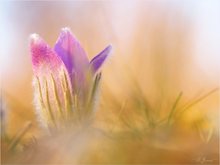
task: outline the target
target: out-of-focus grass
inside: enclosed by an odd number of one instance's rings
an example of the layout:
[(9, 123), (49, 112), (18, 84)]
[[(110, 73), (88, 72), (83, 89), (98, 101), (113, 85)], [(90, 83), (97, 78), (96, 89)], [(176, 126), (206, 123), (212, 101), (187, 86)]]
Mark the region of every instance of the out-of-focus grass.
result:
[[(217, 112), (219, 108), (219, 92), (216, 86), (212, 86), (203, 74), (194, 65), (192, 50), (193, 49), (192, 36), (194, 32), (193, 23), (182, 13), (174, 9), (161, 8), (154, 4), (148, 6), (146, 1), (139, 5), (134, 27), (130, 29), (129, 41), (121, 37), (127, 34), (126, 27), (116, 29), (115, 18), (111, 19), (111, 8), (107, 8), (109, 2), (102, 4), (98, 3), (92, 4), (83, 4), (87, 10), (87, 14), (81, 12), (79, 8), (75, 7), (77, 16), (82, 19), (81, 23), (77, 18), (71, 19), (63, 13), (60, 23), (54, 20), (51, 24), (58, 29), (47, 30), (54, 14), (60, 9), (59, 4), (53, 6), (46, 18), (40, 18), (46, 25), (38, 24), (46, 40), (49, 36), (49, 43), (54, 43), (59, 27), (68, 24), (82, 41), (90, 55), (98, 50), (107, 40), (112, 42), (114, 51), (112, 56), (103, 68), (103, 75), (101, 83), (100, 101), (97, 107), (95, 122), (87, 128), (70, 128), (65, 132), (54, 133), (50, 135), (43, 132), (38, 126), (31, 102), (32, 93), (31, 88), (31, 76), (30, 65), (25, 66), (28, 70), (17, 71), (21, 77), (20, 84), (4, 84), (3, 92), (7, 105), (9, 120), (7, 126), (8, 138), (2, 140), (3, 163), (76, 163), (120, 163), (124, 164), (139, 163), (218, 163), (218, 121)], [(32, 127), (17, 141), (20, 133), (25, 129), (24, 124), (28, 121), (32, 121)], [(15, 13), (32, 4), (26, 3), (19, 5), (15, 3)], [(37, 2), (35, 8), (38, 14), (38, 8), (44, 14), (48, 12), (47, 7), (39, 7), (41, 2)], [(30, 20), (35, 19), (39, 24), (38, 16), (33, 14)], [(33, 29), (36, 33), (39, 28), (29, 28), (27, 36)], [(25, 58), (27, 62), (28, 53), (27, 49)], [(97, 21), (95, 15), (103, 21)], [(14, 148), (7, 153), (7, 148)], [(92, 12), (95, 16), (90, 18)], [(24, 73), (28, 75), (25, 80)], [(98, 28), (99, 24), (103, 26)]]

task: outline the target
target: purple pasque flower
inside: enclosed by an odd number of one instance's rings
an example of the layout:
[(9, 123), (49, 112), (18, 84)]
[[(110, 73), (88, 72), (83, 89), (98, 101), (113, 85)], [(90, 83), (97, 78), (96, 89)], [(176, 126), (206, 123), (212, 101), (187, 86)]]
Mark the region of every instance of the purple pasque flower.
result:
[[(72, 116), (76, 116), (76, 111), (85, 111), (89, 99), (91, 102), (91, 95), (94, 96), (94, 89), (96, 89), (97, 83), (101, 76), (97, 74), (102, 65), (110, 53), (112, 48), (111, 45), (107, 47), (90, 61), (89, 61), (86, 53), (79, 42), (76, 38), (68, 28), (63, 28), (57, 41), (54, 47), (55, 48), (51, 48), (40, 36), (36, 34), (32, 34), (30, 38), (30, 49), (32, 58), (32, 62), (34, 74), (35, 102), (37, 106), (37, 111), (43, 124), (46, 126), (50, 126), (52, 125), (57, 126), (59, 121), (64, 120)], [(78, 115), (85, 112), (77, 112)]]
[(72, 91), (81, 97), (81, 99), (85, 98), (85, 92), (89, 89), (87, 89), (89, 86), (88, 82), (89, 82), (88, 78), (90, 78), (94, 76), (102, 65), (109, 54), (110, 54), (112, 47), (111, 45), (107, 46), (104, 50), (97, 55), (90, 61), (89, 60), (85, 51), (82, 47), (78, 40), (76, 38), (72, 33), (69, 28), (63, 28), (57, 41), (54, 47), (54, 49), (57, 54), (61, 59), (65, 65), (69, 75), (72, 85), (75, 89), (76, 90)]
[(65, 65), (71, 78), (75, 76), (75, 78), (81, 78), (89, 68), (90, 68), (93, 73), (96, 73), (103, 63), (109, 54), (112, 48), (110, 44), (108, 47), (107, 47), (90, 61), (88, 59), (87, 55), (85, 51), (81, 46), (81, 45), (74, 35), (71, 32), (69, 28), (63, 28), (59, 37), (55, 45), (54, 49), (58, 56), (61, 58)]

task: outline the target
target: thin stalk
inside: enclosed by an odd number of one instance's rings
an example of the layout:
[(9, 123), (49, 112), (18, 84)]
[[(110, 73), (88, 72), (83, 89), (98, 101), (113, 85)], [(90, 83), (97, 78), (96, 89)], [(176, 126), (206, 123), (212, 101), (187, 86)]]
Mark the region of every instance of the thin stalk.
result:
[(186, 108), (183, 108), (181, 112), (178, 114), (177, 118), (180, 118), (183, 113), (190, 108), (194, 106), (206, 98), (210, 95), (219, 90), (217, 89), (219, 88), (216, 88), (212, 90), (206, 94), (200, 97), (195, 101), (187, 106), (184, 107)]
[(14, 149), (21, 139), (25, 134), (31, 127), (31, 122), (27, 122), (29, 123), (26, 123), (24, 127), (18, 132), (12, 140), (10, 144), (9, 145), (8, 151), (12, 151), (10, 150)]
[(171, 124), (171, 120), (174, 115), (175, 112), (177, 108), (176, 108), (182, 96), (182, 92), (181, 91), (174, 103), (170, 112), (167, 120), (167, 124), (170, 125)]

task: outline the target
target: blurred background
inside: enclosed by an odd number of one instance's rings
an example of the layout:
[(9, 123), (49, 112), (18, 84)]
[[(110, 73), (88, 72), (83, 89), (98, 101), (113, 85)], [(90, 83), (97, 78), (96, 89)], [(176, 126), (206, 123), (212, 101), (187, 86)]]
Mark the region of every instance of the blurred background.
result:
[[(7, 111), (8, 119), (7, 129), (9, 134), (13, 134), (28, 121), (32, 121), (34, 125), (31, 133), (38, 131), (38, 126), (34, 112), (32, 81), (32, 72), (31, 59), (29, 51), (28, 41), (30, 33), (37, 33), (44, 38), (49, 45), (53, 48), (62, 27), (69, 27), (79, 40), (87, 52), (90, 59), (107, 46), (110, 42), (113, 46), (113, 52), (103, 69), (103, 73), (100, 108), (97, 115), (100, 120), (105, 116), (110, 116), (119, 111), (115, 107), (117, 103), (119, 106), (134, 96), (143, 95), (154, 108), (160, 110), (160, 113), (156, 110), (155, 114), (166, 116), (167, 111), (171, 106), (180, 92), (183, 92), (183, 102), (194, 98), (210, 91), (215, 88), (219, 88), (220, 62), (220, 18), (220, 1), (216, 0), (196, 0), (192, 1), (188, 0), (167, 0), (125, 1), (121, 0), (117, 1), (108, 1), (0, 1), (0, 44), (1, 96)], [(218, 126), (219, 94), (219, 90), (211, 95), (196, 107), (188, 116), (186, 120), (200, 116), (205, 114), (214, 125)]]

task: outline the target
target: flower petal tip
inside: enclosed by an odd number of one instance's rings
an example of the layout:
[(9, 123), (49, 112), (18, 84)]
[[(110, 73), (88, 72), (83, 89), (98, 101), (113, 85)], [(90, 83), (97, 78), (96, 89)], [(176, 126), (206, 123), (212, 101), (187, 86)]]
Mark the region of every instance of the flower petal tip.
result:
[(63, 32), (71, 32), (71, 31), (69, 27), (65, 27), (60, 30)]
[(99, 70), (99, 69), (103, 64), (106, 59), (111, 53), (112, 49), (112, 45), (111, 44), (109, 45), (101, 52), (90, 61), (90, 66), (91, 66), (93, 71), (96, 72)]
[(72, 35), (72, 33), (70, 29), (71, 28), (66, 27), (64, 28), (62, 28), (60, 34), (60, 38), (59, 36), (57, 43), (59, 40), (59, 38), (62, 39), (66, 37), (68, 37)]
[(107, 52), (108, 50), (108, 55), (110, 55), (113, 49), (113, 48), (112, 44), (109, 44), (106, 48)]
[(35, 33), (34, 33), (30, 35), (29, 40), (31, 45), (34, 44), (38, 43), (41, 39), (39, 35)]

